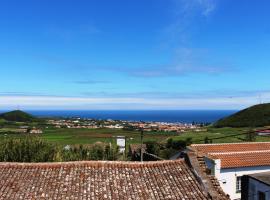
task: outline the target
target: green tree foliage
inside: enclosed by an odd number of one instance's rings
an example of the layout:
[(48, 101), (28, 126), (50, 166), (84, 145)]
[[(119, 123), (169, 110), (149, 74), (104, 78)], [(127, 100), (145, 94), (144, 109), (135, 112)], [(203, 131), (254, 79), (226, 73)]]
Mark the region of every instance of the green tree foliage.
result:
[(146, 143), (145, 141), (147, 152), (155, 155), (159, 155), (161, 147), (161, 146), (158, 142), (154, 141), (147, 141)]
[(210, 139), (206, 136), (204, 139), (204, 142), (205, 144), (212, 143), (212, 139)]
[(166, 148), (178, 149), (179, 150), (183, 149), (187, 146), (191, 144), (192, 144), (192, 138), (188, 138), (185, 140), (174, 140), (171, 138), (170, 137), (167, 141)]
[(102, 143), (96, 144), (89, 147), (85, 147), (81, 145), (78, 147), (71, 147), (67, 149), (57, 145), (46, 142), (37, 137), (29, 136), (29, 137), (18, 139), (6, 139), (0, 142), (0, 161), (3, 162), (47, 162), (70, 161), (93, 160), (116, 160), (118, 155), (118, 149), (116, 146), (108, 145), (107, 146)]
[(250, 130), (249, 131), (246, 135), (245, 140), (250, 142), (254, 142), (256, 139), (256, 134), (252, 129)]
[(26, 137), (28, 138), (20, 139), (6, 139), (0, 143), (0, 161), (11, 162), (49, 162), (54, 161), (54, 157), (57, 151), (57, 148), (52, 145), (37, 138), (33, 137)]

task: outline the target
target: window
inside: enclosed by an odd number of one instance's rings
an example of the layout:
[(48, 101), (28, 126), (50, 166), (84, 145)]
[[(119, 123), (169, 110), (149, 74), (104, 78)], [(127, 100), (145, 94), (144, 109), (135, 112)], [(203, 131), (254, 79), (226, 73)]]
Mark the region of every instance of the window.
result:
[(241, 176), (237, 176), (239, 177), (236, 177), (236, 193), (240, 193), (241, 191)]
[(264, 192), (258, 191), (258, 200), (266, 200), (266, 197)]

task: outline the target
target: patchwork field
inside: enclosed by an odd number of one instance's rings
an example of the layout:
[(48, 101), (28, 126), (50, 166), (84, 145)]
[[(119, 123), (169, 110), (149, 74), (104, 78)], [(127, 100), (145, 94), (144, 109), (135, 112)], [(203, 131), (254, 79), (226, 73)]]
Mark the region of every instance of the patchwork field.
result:
[[(140, 131), (128, 131), (113, 129), (69, 129), (65, 128), (59, 129), (53, 128), (43, 129), (44, 133), (40, 135), (40, 137), (50, 142), (53, 142), (64, 145), (71, 144), (92, 144), (96, 142), (104, 142), (108, 143), (110, 142), (114, 143), (116, 141), (115, 136), (126, 136), (128, 144), (133, 143), (140, 143)], [(237, 142), (244, 142), (247, 138), (246, 133), (251, 130), (247, 128), (213, 128), (209, 127), (206, 132), (189, 132), (178, 134), (180, 133), (156, 132), (144, 132), (144, 141), (149, 141), (166, 142), (169, 137), (173, 138), (175, 140), (185, 140), (188, 138), (192, 138), (192, 143), (204, 143), (207, 136), (207, 138), (214, 143)], [(0, 139), (11, 137), (25, 137), (25, 134), (18, 134), (12, 133), (12, 128), (2, 128), (0, 131)], [(270, 141), (270, 137), (257, 136), (255, 141)]]

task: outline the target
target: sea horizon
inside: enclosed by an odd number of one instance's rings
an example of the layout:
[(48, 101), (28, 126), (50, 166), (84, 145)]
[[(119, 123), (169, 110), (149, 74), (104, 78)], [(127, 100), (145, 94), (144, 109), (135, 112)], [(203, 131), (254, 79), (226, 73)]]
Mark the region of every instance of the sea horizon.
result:
[[(239, 110), (23, 110), (37, 117), (62, 117), (64, 118), (75, 117), (93, 119), (100, 119), (105, 120), (109, 119), (116, 120), (137, 121), (154, 122), (189, 123), (195, 122), (196, 123), (212, 123), (220, 119), (228, 116), (238, 111)], [(6, 111), (2, 110), (1, 113)]]

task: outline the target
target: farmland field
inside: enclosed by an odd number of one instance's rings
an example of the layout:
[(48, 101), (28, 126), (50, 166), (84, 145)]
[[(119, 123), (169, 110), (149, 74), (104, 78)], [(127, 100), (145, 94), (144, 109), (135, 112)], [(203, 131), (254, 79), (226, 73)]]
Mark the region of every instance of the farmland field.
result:
[[(115, 136), (126, 136), (128, 144), (133, 143), (140, 143), (140, 131), (128, 131), (116, 129), (73, 129), (63, 128), (59, 129), (55, 128), (48, 128), (43, 130), (44, 132), (39, 136), (42, 138), (50, 142), (57, 143), (62, 145), (85, 144), (92, 144), (96, 142), (115, 143)], [(166, 142), (169, 137), (173, 138), (175, 140), (185, 140), (188, 138), (192, 138), (192, 143), (204, 143), (206, 137), (214, 143), (237, 142), (242, 142), (246, 139), (246, 135), (242, 133), (246, 133), (250, 130), (247, 128), (215, 128), (209, 127), (207, 131), (201, 132), (192, 132), (192, 131), (184, 133), (155, 132), (144, 132), (144, 141), (149, 141)], [(0, 139), (11, 137), (24, 137), (26, 134), (18, 134), (12, 133), (11, 129), (0, 129)], [(270, 137), (257, 136), (255, 141), (270, 141)], [(11, 131), (8, 134), (3, 134), (7, 131)]]

